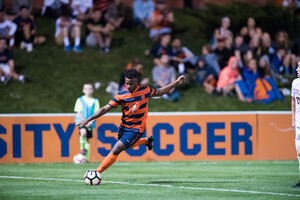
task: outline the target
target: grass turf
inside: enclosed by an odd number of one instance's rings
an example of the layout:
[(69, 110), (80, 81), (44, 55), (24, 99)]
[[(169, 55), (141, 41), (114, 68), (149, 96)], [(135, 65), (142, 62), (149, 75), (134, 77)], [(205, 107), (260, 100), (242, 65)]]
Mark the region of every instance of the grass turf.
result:
[[(16, 72), (27, 75), (31, 78), (32, 82), (23, 85), (17, 81), (12, 81), (7, 85), (0, 85), (0, 91), (1, 95), (0, 104), (0, 113), (68, 113), (73, 111), (76, 98), (82, 95), (82, 87), (83, 83), (100, 81), (102, 85), (100, 89), (95, 91), (94, 96), (100, 99), (101, 106), (105, 105), (112, 97), (104, 91), (110, 80), (118, 83), (121, 72), (127, 63), (138, 57), (143, 61), (144, 65), (145, 77), (151, 77), (151, 72), (153, 65), (152, 58), (144, 56), (144, 51), (151, 47), (151, 42), (148, 36), (148, 31), (142, 30), (137, 28), (127, 29), (122, 29), (115, 31), (113, 38), (111, 50), (110, 54), (101, 54), (97, 48), (91, 48), (83, 45), (83, 54), (77, 54), (72, 52), (66, 53), (62, 47), (54, 46), (54, 19), (50, 19), (36, 16), (38, 29), (37, 31), (39, 35), (45, 35), (47, 38), (47, 45), (36, 47), (33, 52), (29, 54), (16, 48), (14, 50), (15, 64)], [(239, 4), (235, 3), (226, 7), (210, 7), (207, 11), (189, 10), (175, 11), (175, 19), (176, 23), (174, 28), (175, 36), (182, 39), (182, 44), (192, 50), (196, 55), (200, 55), (202, 45), (208, 42), (214, 28), (218, 27), (221, 17), (228, 15), (232, 18), (232, 27), (235, 32), (244, 24), (249, 13), (245, 16), (244, 4)], [(213, 97), (205, 93), (201, 87), (196, 85), (186, 85), (178, 89), (181, 91), (182, 99), (177, 103), (168, 102), (165, 100), (154, 100), (150, 102), (149, 111), (228, 111), (251, 110), (290, 110), (290, 96), (286, 97), (284, 101), (278, 101), (270, 104), (247, 103), (238, 101), (236, 97), (232, 98), (228, 97)], [(247, 10), (256, 9), (251, 15), (257, 13), (258, 25), (272, 24), (273, 20), (277, 24), (265, 31), (272, 33), (280, 29), (296, 30), (298, 26), (289, 27), (297, 22), (298, 18), (292, 16), (284, 18), (284, 23), (276, 19), (282, 16), (289, 15), (289, 11), (279, 8), (257, 8), (247, 4)], [(267, 10), (276, 11), (268, 14), (270, 15), (263, 15)], [(290, 88), (290, 84), (284, 87)], [(115, 111), (120, 111), (120, 109), (115, 109)], [(276, 30), (271, 29), (274, 26)]]
[[(189, 161), (185, 162), (176, 162), (117, 162), (101, 175), (103, 182), (98, 186), (87, 186), (83, 181), (83, 175), (89, 169), (95, 169), (99, 163), (91, 163), (79, 165), (68, 163), (34, 164), (0, 164), (0, 199), (113, 199), (299, 199), (299, 196), (290, 196), (280, 195), (277, 193), (299, 195), (299, 188), (291, 188), (291, 186), (297, 182), (299, 177), (297, 161)], [(46, 178), (81, 180), (81, 182), (76, 181), (72, 182), (55, 180), (43, 180), (15, 179), (3, 178), (3, 176), (18, 176), (23, 177)], [(258, 194), (245, 192), (221, 191), (210, 190), (207, 188), (263, 192)], [(130, 184), (120, 184), (111, 182), (125, 182)], [(267, 194), (269, 191), (278, 194)], [(132, 185), (135, 183), (143, 185)]]

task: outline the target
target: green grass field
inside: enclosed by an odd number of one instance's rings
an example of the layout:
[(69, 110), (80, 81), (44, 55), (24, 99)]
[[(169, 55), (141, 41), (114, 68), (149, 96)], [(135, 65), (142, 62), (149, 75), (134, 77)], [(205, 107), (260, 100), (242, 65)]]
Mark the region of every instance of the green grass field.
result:
[(177, 162), (117, 162), (102, 174), (102, 183), (98, 186), (93, 186), (85, 185), (83, 178), (84, 173), (89, 169), (95, 169), (99, 163), (91, 163), (78, 165), (70, 163), (30, 164), (0, 164), (0, 199), (186, 199), (289, 199), (300, 199), (300, 189), (291, 188), (298, 180), (298, 165), (297, 161), (193, 161), (181, 162)]

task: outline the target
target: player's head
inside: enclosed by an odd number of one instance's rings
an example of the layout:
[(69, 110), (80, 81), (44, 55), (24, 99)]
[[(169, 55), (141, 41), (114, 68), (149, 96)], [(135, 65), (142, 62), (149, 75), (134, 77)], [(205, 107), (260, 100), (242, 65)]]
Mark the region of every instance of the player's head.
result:
[(94, 88), (92, 83), (85, 83), (83, 86), (83, 91), (84, 95), (88, 97), (92, 97), (93, 91), (94, 93)]
[(128, 91), (132, 93), (137, 87), (138, 85), (138, 81), (139, 75), (136, 69), (130, 69), (125, 71), (125, 84)]
[(297, 60), (297, 68), (296, 69), (297, 73), (297, 77), (300, 77), (300, 57), (298, 57)]

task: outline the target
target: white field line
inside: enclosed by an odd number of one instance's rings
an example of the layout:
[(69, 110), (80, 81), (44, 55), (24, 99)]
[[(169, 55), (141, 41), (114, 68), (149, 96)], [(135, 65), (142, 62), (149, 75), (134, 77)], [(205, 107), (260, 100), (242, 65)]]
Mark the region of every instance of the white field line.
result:
[[(267, 192), (253, 191), (243, 190), (231, 189), (211, 188), (210, 188), (188, 187), (184, 186), (160, 185), (162, 184), (149, 184), (133, 183), (125, 182), (107, 181), (102, 181), (103, 183), (118, 184), (124, 185), (139, 186), (157, 187), (168, 188), (180, 189), (193, 190), (203, 190), (210, 191), (229, 192), (241, 193), (256, 194), (261, 194), (270, 195), (283, 196), (296, 197), (300, 197), (300, 195), (294, 194), (281, 193)], [(54, 181), (76, 182), (79, 182), (84, 183), (84, 181), (82, 180), (65, 179), (47, 178), (26, 177), (11, 176), (0, 176), (0, 178), (9, 179), (18, 179), (35, 180)]]

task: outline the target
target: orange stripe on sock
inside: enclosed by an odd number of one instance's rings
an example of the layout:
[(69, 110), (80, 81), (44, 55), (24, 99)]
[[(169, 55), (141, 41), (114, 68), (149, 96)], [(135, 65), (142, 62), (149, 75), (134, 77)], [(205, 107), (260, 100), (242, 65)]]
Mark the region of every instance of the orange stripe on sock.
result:
[(146, 138), (142, 138), (140, 139), (133, 145), (128, 148), (132, 148), (142, 145), (147, 145), (148, 144), (148, 140)]
[(98, 172), (101, 173), (111, 166), (117, 159), (118, 155), (115, 155), (111, 153), (109, 153), (104, 159), (100, 165), (97, 169)]

